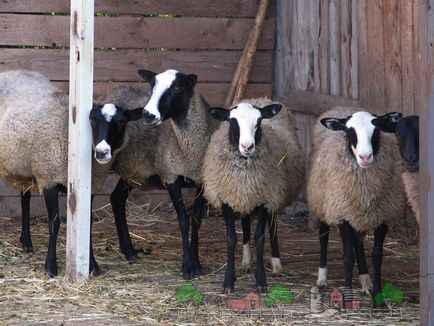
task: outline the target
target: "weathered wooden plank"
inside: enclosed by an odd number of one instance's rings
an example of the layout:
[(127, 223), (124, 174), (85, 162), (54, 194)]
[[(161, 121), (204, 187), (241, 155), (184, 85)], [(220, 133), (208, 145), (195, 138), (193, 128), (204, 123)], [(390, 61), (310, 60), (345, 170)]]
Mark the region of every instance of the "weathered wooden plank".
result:
[(357, 0), (357, 20), (358, 42), (358, 98), (361, 104), (366, 107), (369, 107), (369, 67), (368, 38), (367, 11), (367, 0)]
[(352, 40), (350, 49), (351, 57), (350, 59), (351, 63), (351, 77), (352, 91), (350, 95), (354, 99), (358, 99), (359, 78), (358, 55), (358, 43), (359, 45), (358, 36), (358, 22), (357, 24), (358, 13), (357, 0), (351, 0), (351, 17), (352, 21), (351, 26), (352, 26), (351, 33), (351, 38)]
[(91, 153), (92, 133), (89, 121), (89, 114), (93, 101), (93, 61), (94, 39), (94, 0), (89, 0), (71, 1), (70, 42), (69, 112), (68, 153), (67, 218), (66, 277), (73, 283), (85, 280), (89, 275), (89, 265), (91, 198), (91, 171), (92, 157)]
[[(218, 1), (212, 0), (185, 0), (181, 1), (167, 0), (95, 0), (95, 12), (100, 13), (133, 14), (164, 14), (186, 16), (215, 17), (254, 17), (257, 10), (257, 2), (250, 0), (240, 0), (236, 1), (230, 0), (222, 0)], [(2, 0), (0, 3), (0, 13), (67, 13), (70, 11), (68, 0)], [(275, 1), (271, 0), (270, 6), (275, 6)]]
[(341, 1), (340, 15), (341, 17), (340, 36), (341, 44), (340, 48), (341, 62), (341, 89), (340, 94), (345, 97), (351, 97), (352, 91), (352, 82), (351, 73), (352, 67), (351, 56), (352, 34), (352, 21), (351, 16), (352, 12), (351, 5), (352, 5), (351, 0)]
[(293, 111), (312, 114), (313, 115), (319, 115), (326, 111), (334, 106), (360, 106), (359, 102), (353, 99), (311, 92), (296, 90), (291, 90), (286, 98), (275, 97), (276, 100), (281, 101), (288, 104), (291, 110)]
[(385, 102), (385, 91), (384, 52), (383, 14), (384, 10), (383, 0), (376, 1), (366, 1), (367, 6), (368, 46), (368, 71), (369, 77), (368, 82), (368, 104), (367, 108), (372, 111), (383, 110)]
[(308, 1), (307, 14), (308, 27), (307, 40), (307, 51), (306, 55), (307, 59), (307, 65), (308, 69), (307, 74), (307, 86), (306, 90), (314, 91), (318, 87), (319, 81), (319, 77), (318, 73), (319, 69), (318, 56), (318, 40), (319, 18), (319, 1)]
[(329, 59), (330, 65), (330, 94), (337, 96), (341, 94), (341, 85), (340, 81), (341, 77), (341, 32), (340, 34), (341, 16), (340, 11), (341, 1), (337, 0), (330, 0), (329, 15), (329, 26), (330, 48), (330, 55)]
[(413, 41), (414, 36), (413, 33), (413, 19), (412, 15), (413, 5), (413, 1), (400, 0), (400, 14), (401, 46), (401, 71), (402, 75), (401, 82), (401, 91), (402, 114), (409, 115), (415, 114), (414, 96), (415, 86), (415, 62), (416, 58), (414, 54), (415, 49)]
[[(95, 46), (110, 48), (159, 48), (192, 49), (243, 49), (251, 27), (252, 19), (242, 18), (149, 18), (138, 16), (122, 16), (118, 17), (95, 17)], [(0, 45), (59, 46), (69, 46), (69, 36), (68, 32), (69, 16), (29, 15), (0, 14)], [(263, 31), (257, 49), (274, 49), (274, 18), (266, 20)]]
[[(147, 51), (128, 49), (130, 50), (104, 51), (99, 50), (95, 51), (94, 69), (94, 79), (101, 81), (109, 80), (130, 81), (140, 81), (141, 77), (137, 73), (137, 68), (144, 68), (158, 72), (170, 68), (177, 69), (184, 72), (197, 74), (200, 81), (226, 82), (230, 81), (241, 51), (190, 51), (186, 50), (180, 51)], [(0, 71), (15, 69), (26, 69), (39, 71), (52, 80), (64, 80), (68, 79), (69, 54), (68, 50), (36, 49), (0, 49)], [(271, 70), (273, 51), (259, 51), (256, 55), (249, 81), (267, 83), (272, 81), (272, 74)]]
[(429, 1), (429, 5), (427, 14), (428, 16), (428, 31), (429, 31), (427, 36), (428, 38), (428, 50), (427, 48), (428, 54), (427, 52), (428, 60), (428, 64), (432, 73), (434, 74), (434, 1), (432, 0), (426, 0)]
[(318, 45), (314, 48), (317, 49), (316, 59), (318, 63), (318, 68), (315, 75), (318, 75), (318, 84), (316, 81), (315, 88), (315, 92), (320, 92), (324, 94), (329, 94), (329, 41), (329, 9), (328, 0), (320, 0), (319, 4), (318, 15), (319, 22), (318, 27)]
[[(198, 90), (205, 98), (210, 105), (217, 106), (221, 106), (225, 104), (226, 95), (230, 85), (229, 83), (198, 83)], [(121, 86), (143, 87), (147, 88), (149, 87), (146, 83), (134, 82), (94, 82), (94, 98), (104, 94), (110, 89)], [(265, 96), (272, 97), (272, 83), (255, 83), (253, 84), (248, 84), (246, 91), (246, 98), (251, 97), (256, 97)], [(54, 84), (61, 89), (68, 92), (68, 81), (55, 81)]]
[(400, 21), (401, 15), (400, 0), (388, 0), (384, 2), (384, 42), (385, 84), (385, 108), (389, 110), (402, 112), (402, 84), (401, 80), (402, 76), (401, 65), (401, 34)]

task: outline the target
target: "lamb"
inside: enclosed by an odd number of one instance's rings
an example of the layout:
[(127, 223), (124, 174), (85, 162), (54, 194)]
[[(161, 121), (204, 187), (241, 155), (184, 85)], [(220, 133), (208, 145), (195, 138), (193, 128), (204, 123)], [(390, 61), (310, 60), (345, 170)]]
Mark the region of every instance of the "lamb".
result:
[[(119, 175), (121, 179), (112, 194), (111, 200), (116, 217), (125, 221), (125, 202), (132, 187), (147, 190), (157, 187), (163, 187), (167, 188), (176, 211), (182, 236), (183, 254), (183, 261), (182, 265), (183, 277), (187, 279), (201, 274), (201, 267), (198, 254), (198, 231), (203, 213), (204, 201), (202, 193), (202, 161), (211, 135), (217, 125), (209, 112), (209, 107), (206, 102), (194, 88), (198, 77), (193, 74), (184, 74), (175, 70), (168, 70), (159, 74), (145, 70), (139, 70), (139, 75), (152, 86), (152, 94), (148, 102), (145, 98), (135, 104), (142, 107), (145, 123), (155, 126), (162, 124), (158, 128), (144, 125), (140, 123), (130, 123), (127, 128), (128, 144), (119, 154), (113, 164), (113, 170)], [(181, 191), (182, 187), (196, 187), (196, 196), (194, 214), (192, 225), (191, 244), (189, 240), (190, 221), (182, 197)], [(132, 108), (131, 104), (125, 103), (127, 109)], [(135, 96), (126, 93), (126, 97)], [(106, 97), (105, 103), (111, 99)]]
[[(6, 182), (24, 193), (38, 191), (43, 193), (48, 213), (49, 239), (48, 252), (45, 264), (45, 270), (49, 275), (54, 276), (58, 273), (56, 254), (57, 235), (60, 223), (59, 217), (58, 196), (59, 191), (66, 192), (67, 176), (68, 148), (68, 96), (50, 83), (48, 79), (39, 73), (19, 70), (0, 73), (0, 175)], [(100, 184), (110, 169), (109, 165), (94, 164), (93, 174), (94, 180), (94, 185)], [(95, 260), (91, 245), (90, 256), (90, 270), (94, 275), (99, 273), (99, 268)], [(27, 206), (23, 211), (24, 218), (29, 213)], [(98, 155), (102, 158), (108, 154), (105, 152)], [(30, 202), (30, 194), (24, 199)], [(100, 152), (98, 147), (95, 152)]]
[(405, 170), (402, 173), (402, 177), (409, 205), (412, 209), (418, 224), (420, 219), (419, 206), (419, 135), (419, 116), (412, 115), (403, 118), (397, 122), (384, 121), (380, 119), (373, 119), (372, 123), (382, 131), (387, 132), (395, 133), (397, 138), (401, 156)]
[[(375, 116), (360, 109), (347, 107), (336, 107), (321, 115), (315, 127), (307, 187), (307, 198), (310, 211), (320, 219), (320, 240), (321, 252), (318, 285), (325, 285), (327, 280), (326, 256), (329, 225), (338, 225), (343, 243), (343, 255), (345, 275), (344, 290), (344, 302), (351, 301), (352, 273), (355, 251), (363, 290), (370, 290), (371, 282), (367, 270), (363, 247), (363, 237), (366, 232), (374, 231), (374, 244), (372, 255), (374, 278), (372, 293), (374, 298), (381, 289), (381, 271), (383, 242), (387, 232), (387, 225), (404, 216), (405, 210), (404, 194), (397, 159), (397, 153), (394, 140), (390, 135), (384, 134), (380, 136), (380, 131), (371, 122)], [(395, 122), (401, 118), (401, 113), (389, 113), (377, 118), (382, 120)]]
[(249, 218), (253, 214), (258, 214), (258, 219), (255, 238), (257, 250), (256, 286), (260, 292), (265, 292), (267, 288), (263, 259), (265, 225), (281, 208), (295, 200), (304, 181), (305, 160), (296, 136), (289, 112), (286, 107), (280, 115), (276, 116), (282, 110), (282, 104), (274, 103), (267, 98), (244, 101), (230, 111), (223, 108), (212, 108), (211, 113), (217, 120), (230, 122), (222, 124), (212, 137), (204, 159), (203, 176), (205, 197), (214, 207), (221, 207), (226, 222), (228, 242), (228, 256), (226, 273), (222, 288), (223, 292), (232, 292), (236, 278), (234, 264), (234, 251), (236, 242), (235, 223), (235, 215), (239, 214), (245, 218)]

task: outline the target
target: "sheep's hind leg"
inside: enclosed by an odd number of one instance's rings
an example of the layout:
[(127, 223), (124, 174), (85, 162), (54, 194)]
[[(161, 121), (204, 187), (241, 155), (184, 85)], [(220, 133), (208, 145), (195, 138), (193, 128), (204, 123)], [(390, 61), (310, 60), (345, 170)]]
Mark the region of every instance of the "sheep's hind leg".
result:
[(31, 238), (30, 227), (30, 206), (31, 192), (29, 191), (20, 193), (21, 200), (22, 218), (22, 229), (20, 239), (21, 244), (24, 251), (29, 253), (33, 252), (33, 247)]
[(235, 260), (235, 248), (237, 240), (235, 229), (235, 214), (231, 207), (223, 203), (222, 208), (223, 216), (225, 220), (226, 225), (227, 241), (227, 265), (226, 269), (225, 278), (222, 287), (222, 293), (230, 293), (234, 291), (234, 284), (236, 280), (235, 265), (234, 258)]
[(250, 246), (251, 224), (251, 215), (247, 215), (242, 217), (241, 218), (243, 237), (243, 251), (242, 266), (242, 270), (245, 272), (249, 272), (251, 269), (251, 259)]
[(268, 211), (265, 207), (261, 206), (259, 209), (259, 211), (256, 231), (254, 238), (255, 243), (257, 252), (256, 265), (256, 274), (255, 272), (256, 279), (256, 285), (259, 293), (263, 293), (267, 292), (267, 285), (264, 264), (263, 258), (265, 239), (265, 230), (268, 219), (270, 215)]
[(57, 276), (58, 272), (56, 252), (57, 238), (58, 232), (60, 225), (59, 211), (58, 202), (58, 195), (59, 189), (57, 185), (53, 187), (44, 189), (43, 191), (46, 208), (47, 208), (48, 218), (49, 240), (47, 257), (45, 263), (45, 267), (46, 273), (50, 276)]
[(375, 230), (374, 235), (374, 245), (372, 251), (373, 276), (373, 286), (372, 295), (376, 305), (375, 299), (377, 295), (381, 290), (381, 272), (383, 253), (383, 245), (386, 234), (388, 229), (387, 225), (383, 223)]
[(346, 221), (342, 222), (344, 223), (339, 224), (339, 228), (343, 246), (343, 252), (344, 274), (344, 287), (343, 291), (344, 301), (344, 309), (354, 300), (354, 296), (352, 288), (352, 281), (353, 269), (355, 261), (355, 255), (353, 247), (354, 239), (354, 234), (355, 232), (352, 226)]
[(134, 247), (129, 233), (125, 210), (126, 210), (126, 202), (129, 195), (132, 189), (124, 180), (120, 179), (117, 184), (110, 196), (110, 200), (115, 220), (121, 252), (125, 255), (126, 259), (130, 262), (136, 262), (138, 259), (138, 253), (144, 253), (144, 250), (136, 250)]
[(190, 223), (185, 206), (182, 195), (181, 187), (179, 181), (175, 181), (175, 182), (171, 184), (167, 184), (167, 188), (173, 204), (175, 208), (177, 214), (178, 222), (182, 237), (183, 257), (183, 262), (182, 266), (183, 276), (184, 279), (190, 279), (195, 276), (194, 273), (193, 265), (190, 254), (189, 237), (189, 233)]
[(277, 232), (277, 215), (273, 216), (269, 213), (268, 219), (268, 223), (270, 239), (271, 249), (271, 253), (272, 259), (271, 257), (272, 272), (273, 274), (277, 274), (281, 272), (282, 268), (282, 266), (280, 256), (278, 239)]
[(329, 235), (330, 230), (330, 226), (324, 222), (320, 222), (319, 232), (320, 250), (320, 260), (318, 274), (317, 285), (320, 287), (326, 287), (327, 285), (327, 251)]
[(190, 254), (192, 261), (193, 269), (195, 276), (203, 275), (202, 268), (200, 263), (198, 250), (199, 240), (199, 230), (201, 225), (205, 202), (203, 195), (202, 187), (196, 187), (196, 194), (194, 206), (194, 215), (192, 218), (192, 228), (191, 239)]
[(89, 274), (96, 276), (100, 275), (101, 273), (100, 269), (95, 259), (93, 252), (93, 244), (92, 246), (93, 240), (92, 231), (93, 219), (92, 210), (94, 195), (91, 195), (91, 206), (90, 225), (90, 242), (89, 249), (90, 247), (89, 256)]

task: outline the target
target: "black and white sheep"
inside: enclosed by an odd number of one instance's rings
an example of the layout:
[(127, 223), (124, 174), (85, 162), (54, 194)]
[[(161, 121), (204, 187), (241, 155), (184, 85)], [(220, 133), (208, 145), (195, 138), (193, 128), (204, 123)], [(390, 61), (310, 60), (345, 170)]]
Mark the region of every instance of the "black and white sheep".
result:
[(233, 291), (236, 278), (234, 263), (234, 251), (236, 243), (235, 222), (235, 215), (239, 214), (249, 219), (251, 214), (258, 214), (257, 226), (254, 238), (257, 247), (256, 282), (259, 291), (267, 291), (267, 285), (263, 260), (264, 236), (266, 224), (278, 213), (281, 208), (295, 200), (304, 180), (305, 159), (298, 142), (293, 124), (290, 117), (289, 111), (285, 108), (279, 116), (273, 117), (281, 111), (282, 105), (266, 99), (258, 99), (244, 101), (230, 111), (223, 108), (213, 108), (210, 113), (220, 121), (225, 121), (213, 135), (204, 159), (203, 176), (205, 197), (214, 207), (221, 207), (226, 222), (228, 242), (228, 256), (226, 273), (222, 287), (224, 292)]
[(405, 170), (402, 173), (402, 177), (408, 202), (411, 207), (417, 221), (419, 223), (420, 216), (419, 205), (419, 140), (419, 116), (414, 115), (403, 118), (397, 122), (392, 122), (380, 119), (373, 119), (372, 123), (382, 131), (387, 132), (395, 133), (397, 138), (401, 156)]
[[(58, 201), (58, 191), (66, 192), (68, 155), (68, 96), (50, 83), (48, 79), (39, 73), (28, 71), (11, 71), (0, 73), (0, 176), (10, 185), (22, 191), (43, 192), (48, 214), (49, 237), (48, 252), (45, 264), (45, 270), (50, 275), (58, 275), (56, 252), (56, 246), (58, 230), (60, 225)], [(110, 165), (93, 164), (93, 187), (101, 183), (108, 174)], [(95, 274), (99, 273), (99, 268), (94, 258), (91, 244), (90, 259), (90, 271)], [(28, 217), (28, 203), (23, 212), (23, 216)], [(29, 193), (25, 200), (30, 201)]]
[[(374, 297), (381, 289), (381, 268), (383, 252), (383, 242), (387, 232), (387, 225), (403, 217), (405, 213), (405, 197), (401, 180), (395, 141), (391, 135), (383, 134), (371, 123), (375, 116), (360, 109), (338, 107), (328, 111), (320, 116), (314, 130), (313, 142), (307, 187), (307, 199), (311, 212), (320, 219), (320, 240), (321, 252), (318, 285), (325, 285), (327, 281), (327, 272), (326, 257), (329, 225), (338, 225), (343, 245), (343, 255), (345, 276), (344, 287), (348, 290), (352, 288), (352, 272), (356, 256), (363, 290), (370, 291), (371, 283), (366, 265), (363, 247), (363, 237), (366, 232), (374, 231), (374, 245), (372, 253), (372, 260), (374, 272), (374, 279), (372, 293)], [(391, 113), (377, 118), (388, 121), (399, 121), (401, 113)], [(344, 294), (344, 299), (351, 302), (351, 297)]]

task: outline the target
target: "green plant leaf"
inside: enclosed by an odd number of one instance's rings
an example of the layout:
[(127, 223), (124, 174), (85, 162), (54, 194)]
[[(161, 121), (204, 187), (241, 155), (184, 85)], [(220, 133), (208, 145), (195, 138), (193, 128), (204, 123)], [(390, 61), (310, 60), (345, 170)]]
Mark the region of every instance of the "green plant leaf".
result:
[(282, 285), (280, 284), (276, 284), (271, 287), (265, 299), (265, 303), (267, 306), (271, 306), (277, 303), (286, 304), (291, 304), (293, 300), (293, 295), (290, 290), (286, 288)]
[(385, 300), (391, 303), (395, 304), (399, 304), (403, 301), (404, 297), (402, 290), (390, 283), (386, 283), (381, 291)]
[(193, 301), (195, 304), (199, 304), (203, 302), (203, 296), (191, 282), (189, 282), (184, 285), (176, 290), (176, 292), (175, 296), (178, 303), (185, 303), (191, 301)]

